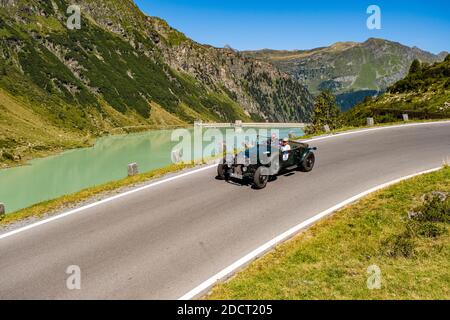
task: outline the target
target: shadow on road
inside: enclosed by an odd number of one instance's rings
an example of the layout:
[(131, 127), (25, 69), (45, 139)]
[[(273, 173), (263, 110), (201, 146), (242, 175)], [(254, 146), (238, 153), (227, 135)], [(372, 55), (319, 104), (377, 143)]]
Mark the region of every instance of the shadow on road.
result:
[[(253, 186), (253, 182), (248, 178), (244, 178), (243, 180), (230, 178), (228, 179), (223, 179), (218, 176), (215, 177), (216, 180), (225, 182), (229, 184), (237, 186), (242, 187), (246, 186), (247, 187)], [(281, 176), (285, 177), (289, 177), (294, 176), (298, 173), (296, 169), (291, 169), (293, 170), (285, 171), (275, 176), (271, 176), (269, 179), (269, 183), (277, 181)]]

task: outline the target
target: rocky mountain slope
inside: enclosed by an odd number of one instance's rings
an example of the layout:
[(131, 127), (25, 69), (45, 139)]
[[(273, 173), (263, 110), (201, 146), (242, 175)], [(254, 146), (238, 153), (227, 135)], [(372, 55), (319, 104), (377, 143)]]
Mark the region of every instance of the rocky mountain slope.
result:
[[(160, 19), (144, 15), (131, 0), (0, 0), (0, 120), (0, 148), (4, 159), (18, 158), (23, 155), (44, 153), (48, 150), (84, 145), (92, 138), (123, 128), (181, 125), (200, 119), (207, 121), (233, 121), (237, 119), (260, 121), (309, 121), (313, 98), (301, 83), (267, 63), (254, 60), (229, 49), (219, 49), (195, 43)], [(67, 9), (72, 3), (81, 7), (81, 30), (68, 30), (66, 23), (68, 18)]]
[(415, 48), (411, 48), (398, 43), (385, 40), (372, 38), (363, 43), (349, 42), (337, 43), (329, 47), (303, 51), (281, 51), (267, 50), (243, 52), (245, 56), (255, 58), (272, 63), (281, 70), (292, 75), (306, 85), (311, 92), (316, 93), (320, 90), (325, 89), (332, 90), (337, 96), (338, 102), (346, 109), (363, 100), (366, 96), (370, 96), (385, 90), (394, 83), (405, 77), (412, 62), (415, 59), (430, 63), (441, 61), (445, 58), (446, 52), (437, 55)]

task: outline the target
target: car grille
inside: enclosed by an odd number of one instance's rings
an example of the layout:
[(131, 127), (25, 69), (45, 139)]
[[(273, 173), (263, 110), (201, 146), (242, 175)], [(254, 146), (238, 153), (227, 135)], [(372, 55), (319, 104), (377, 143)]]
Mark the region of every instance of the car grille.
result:
[(238, 175), (243, 175), (242, 165), (237, 165), (234, 169), (234, 173)]

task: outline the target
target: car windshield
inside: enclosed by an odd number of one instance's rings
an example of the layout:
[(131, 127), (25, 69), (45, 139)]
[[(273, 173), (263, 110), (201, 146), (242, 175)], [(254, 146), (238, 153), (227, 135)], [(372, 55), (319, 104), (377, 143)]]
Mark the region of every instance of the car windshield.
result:
[(266, 144), (259, 144), (259, 145), (248, 148), (244, 151), (239, 154), (246, 156), (244, 157), (248, 158), (258, 155), (259, 150), (260, 151), (263, 153), (274, 153), (279, 151), (279, 146), (277, 146)]

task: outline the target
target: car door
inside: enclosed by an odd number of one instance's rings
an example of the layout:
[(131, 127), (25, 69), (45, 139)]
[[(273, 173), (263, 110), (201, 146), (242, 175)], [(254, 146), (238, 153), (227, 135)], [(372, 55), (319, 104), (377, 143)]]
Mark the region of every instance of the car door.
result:
[(295, 157), (294, 153), (297, 151), (293, 149), (289, 150), (291, 151), (286, 151), (282, 152), (280, 149), (280, 158), (281, 168), (285, 168), (288, 167), (293, 166), (295, 161)]

